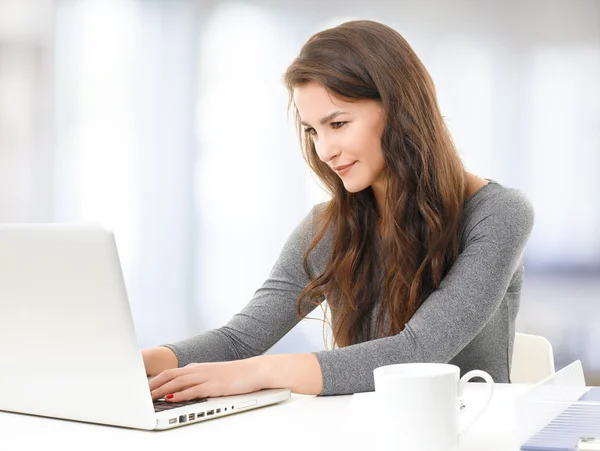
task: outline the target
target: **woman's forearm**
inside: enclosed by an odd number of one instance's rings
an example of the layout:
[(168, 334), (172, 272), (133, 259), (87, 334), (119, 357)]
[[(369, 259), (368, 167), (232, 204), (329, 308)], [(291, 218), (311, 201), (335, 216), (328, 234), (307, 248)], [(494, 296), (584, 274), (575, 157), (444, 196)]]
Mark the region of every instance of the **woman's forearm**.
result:
[(159, 374), (164, 370), (178, 367), (178, 360), (176, 355), (171, 349), (161, 346), (145, 349), (141, 350), (147, 376), (155, 376)]
[(276, 354), (256, 357), (256, 362), (259, 367), (259, 371), (262, 376), (262, 384), (263, 388), (289, 388), (293, 393), (318, 395), (322, 392), (323, 384), (322, 374), (319, 362), (314, 354)]

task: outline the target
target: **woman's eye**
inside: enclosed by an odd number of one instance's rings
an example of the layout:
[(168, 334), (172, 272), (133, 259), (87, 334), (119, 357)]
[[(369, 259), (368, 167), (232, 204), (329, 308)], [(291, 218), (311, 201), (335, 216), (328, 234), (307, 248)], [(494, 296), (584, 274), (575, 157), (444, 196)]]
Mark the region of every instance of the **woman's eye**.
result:
[(316, 133), (315, 129), (311, 128), (306, 128), (305, 127), (304, 132), (310, 134), (308, 135), (312, 136), (316, 135)]
[(332, 122), (331, 124), (332, 128), (337, 129), (341, 128), (347, 122)]

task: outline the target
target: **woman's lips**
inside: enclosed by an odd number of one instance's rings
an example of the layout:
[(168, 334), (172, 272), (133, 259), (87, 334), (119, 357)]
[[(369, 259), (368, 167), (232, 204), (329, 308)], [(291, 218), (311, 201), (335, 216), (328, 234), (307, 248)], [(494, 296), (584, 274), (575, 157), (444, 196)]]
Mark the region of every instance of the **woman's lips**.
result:
[(356, 162), (353, 162), (353, 163), (345, 165), (341, 165), (334, 168), (337, 174), (340, 176), (347, 174), (352, 168)]

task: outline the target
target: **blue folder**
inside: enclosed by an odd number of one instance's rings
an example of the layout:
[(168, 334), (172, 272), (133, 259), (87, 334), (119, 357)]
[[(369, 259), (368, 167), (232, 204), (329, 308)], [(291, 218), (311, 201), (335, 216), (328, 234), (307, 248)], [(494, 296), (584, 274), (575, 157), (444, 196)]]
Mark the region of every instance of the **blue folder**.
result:
[(600, 387), (591, 388), (571, 406), (559, 415), (541, 430), (519, 448), (523, 451), (572, 451), (577, 449), (579, 439), (583, 437), (600, 437), (600, 414), (598, 408), (586, 409), (585, 402), (591, 402), (600, 403)]

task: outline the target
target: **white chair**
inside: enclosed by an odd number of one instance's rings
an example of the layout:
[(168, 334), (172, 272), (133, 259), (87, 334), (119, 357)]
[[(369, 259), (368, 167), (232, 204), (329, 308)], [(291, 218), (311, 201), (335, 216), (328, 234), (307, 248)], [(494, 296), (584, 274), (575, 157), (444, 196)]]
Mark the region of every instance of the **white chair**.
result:
[(516, 333), (513, 352), (510, 376), (512, 383), (534, 384), (555, 373), (553, 352), (551, 343), (545, 337), (520, 333)]

